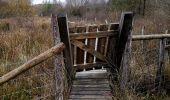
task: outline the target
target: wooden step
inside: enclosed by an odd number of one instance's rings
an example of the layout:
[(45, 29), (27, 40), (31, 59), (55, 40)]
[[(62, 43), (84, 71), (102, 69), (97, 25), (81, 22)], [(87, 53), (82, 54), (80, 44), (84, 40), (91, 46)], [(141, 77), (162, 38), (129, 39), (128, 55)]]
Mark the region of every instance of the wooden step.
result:
[(96, 99), (99, 100), (97, 99), (108, 100), (112, 100), (112, 96), (108, 96), (94, 95), (70, 95), (70, 99), (74, 100), (75, 99)]
[(69, 98), (69, 100), (112, 100), (112, 96), (110, 86), (109, 87), (108, 75), (106, 71), (107, 70), (98, 70), (94, 71), (95, 70), (91, 71), (85, 72), (80, 72), (76, 74), (76, 78), (73, 83), (71, 91)]

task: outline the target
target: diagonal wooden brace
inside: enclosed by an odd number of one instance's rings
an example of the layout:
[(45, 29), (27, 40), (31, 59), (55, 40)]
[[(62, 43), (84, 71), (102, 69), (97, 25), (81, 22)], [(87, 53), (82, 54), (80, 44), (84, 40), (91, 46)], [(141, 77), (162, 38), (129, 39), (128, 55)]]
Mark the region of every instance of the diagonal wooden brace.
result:
[(85, 51), (86, 51), (94, 56), (99, 59), (103, 61), (106, 61), (106, 57), (102, 54), (94, 50), (93, 47), (85, 45), (85, 44), (77, 40), (71, 40), (71, 43), (76, 46)]

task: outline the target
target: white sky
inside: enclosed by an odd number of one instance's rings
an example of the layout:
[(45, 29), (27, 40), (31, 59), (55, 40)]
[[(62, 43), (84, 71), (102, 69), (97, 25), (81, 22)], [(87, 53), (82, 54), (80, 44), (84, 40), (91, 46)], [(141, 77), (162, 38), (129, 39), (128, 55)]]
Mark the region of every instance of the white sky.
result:
[[(40, 4), (44, 2), (42, 1), (54, 1), (52, 0), (32, 0), (33, 2), (33, 4)], [(60, 0), (61, 2), (65, 2), (65, 0)]]

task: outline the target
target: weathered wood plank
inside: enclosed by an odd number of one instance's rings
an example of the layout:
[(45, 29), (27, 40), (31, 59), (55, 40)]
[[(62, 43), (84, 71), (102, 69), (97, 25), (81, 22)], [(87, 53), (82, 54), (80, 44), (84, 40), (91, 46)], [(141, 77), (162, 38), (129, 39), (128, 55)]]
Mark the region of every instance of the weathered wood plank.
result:
[(86, 91), (110, 91), (110, 88), (107, 88), (103, 87), (105, 88), (100, 87), (96, 87), (90, 88), (92, 87), (88, 87), (81, 89), (83, 88), (77, 88), (79, 87), (75, 88), (72, 88), (71, 92), (72, 91), (83, 91), (81, 90)]
[[(108, 35), (107, 37), (103, 37), (98, 39), (98, 46), (97, 51), (98, 51), (102, 54), (106, 56), (105, 53), (105, 49), (107, 49), (106, 45), (107, 47), (108, 45), (108, 41), (106, 40), (110, 37)], [(108, 31), (109, 27), (109, 25), (107, 24), (105, 25), (99, 25), (98, 30), (99, 32)], [(97, 62), (101, 62), (101, 60), (97, 59)], [(105, 34), (107, 34), (106, 32)], [(117, 33), (117, 35), (118, 35), (118, 34)]]
[(109, 67), (108, 66), (108, 64), (106, 63), (100, 62), (96, 62), (98, 63), (92, 63), (80, 64), (74, 65), (74, 69), (78, 70), (82, 69), (86, 69), (95, 67), (100, 68), (103, 66)]
[[(87, 45), (90, 46), (95, 50), (95, 48), (96, 38), (92, 38), (88, 39), (88, 41)], [(88, 26), (88, 32), (97, 32), (98, 26), (96, 25), (92, 25)], [(93, 63), (94, 61), (94, 56), (87, 52), (87, 63)], [(90, 69), (91, 70), (94, 68)]]
[(74, 91), (70, 94), (73, 95), (100, 95), (107, 94), (111, 94), (110, 91)]
[(99, 38), (113, 36), (117, 36), (118, 35), (118, 31), (98, 31), (100, 32), (96, 32), (82, 33), (76, 33), (70, 34), (70, 39), (72, 40), (76, 39), (80, 39), (93, 38)]
[(145, 40), (150, 40), (157, 39), (170, 38), (170, 34), (153, 34), (151, 35), (133, 35), (132, 37), (132, 41)]
[[(55, 57), (53, 61), (54, 66), (55, 70), (55, 83), (54, 87), (55, 91), (54, 89), (55, 93), (56, 91), (55, 100), (58, 100), (64, 97), (63, 92), (64, 92), (64, 88), (65, 76), (63, 74), (65, 70), (63, 70), (65, 66), (62, 62), (64, 62), (63, 54), (61, 52), (61, 54)], [(51, 23), (52, 21), (53, 36), (54, 45), (56, 45), (61, 41), (59, 32), (59, 28), (57, 24), (57, 18), (55, 14), (52, 14)]]
[(69, 100), (85, 100), (83, 99), (92, 100), (112, 100), (112, 96), (110, 87), (109, 85), (107, 71), (105, 70), (92, 70), (90, 71), (80, 72), (76, 74), (76, 80), (72, 83), (74, 83), (72, 87), (71, 93), (69, 97)]
[(98, 88), (102, 87), (105, 88), (109, 88), (109, 84), (99, 84), (95, 85), (97, 84), (91, 85), (77, 85), (73, 84), (73, 88), (82, 88), (83, 91), (83, 88), (88, 88), (86, 87), (93, 88), (100, 87)]
[(75, 98), (82, 99), (99, 99), (108, 100), (112, 100), (112, 96), (109, 96), (109, 94), (105, 94), (105, 96), (101, 95), (102, 96), (96, 95), (72, 95), (71, 94), (70, 99), (77, 99)]
[(76, 82), (75, 80), (73, 84), (78, 85), (82, 84), (80, 85), (88, 85), (101, 84), (108, 84), (110, 82), (106, 79), (104, 79), (100, 80), (96, 81), (98, 80), (93, 80), (79, 81), (77, 80)]
[[(84, 51), (79, 48), (77, 48), (77, 64), (83, 64), (84, 62)], [(86, 26), (79, 26), (78, 28), (77, 26), (77, 31), (75, 32), (80, 33), (85, 33), (86, 31)], [(85, 43), (85, 39), (80, 39), (79, 41), (83, 42), (84, 43)]]
[(123, 91), (125, 88), (126, 88), (128, 80), (129, 80), (129, 76), (130, 62), (131, 58), (130, 57), (131, 50), (132, 44), (131, 46), (132, 42), (132, 34), (130, 33), (128, 37), (127, 44), (126, 42), (125, 50), (123, 54), (122, 62), (121, 67), (121, 79), (120, 86)]
[(68, 73), (68, 77), (71, 77), (71, 79), (74, 77), (73, 72), (73, 59), (71, 51), (71, 47), (69, 35), (68, 29), (67, 16), (66, 14), (58, 14), (57, 17), (58, 24), (60, 36), (62, 42), (66, 45), (66, 49), (63, 51), (63, 55), (65, 59), (64, 58), (65, 66), (66, 68)]
[(83, 43), (76, 40), (72, 40), (71, 43), (76, 46), (83, 50), (87, 51), (89, 53), (94, 56), (95, 56), (99, 59), (103, 61), (106, 61), (106, 58), (100, 53), (94, 50), (93, 47), (88, 46)]
[(122, 60), (123, 55), (126, 45), (128, 38), (131, 33), (132, 28), (133, 14), (132, 12), (124, 12), (126, 13), (122, 13), (121, 19), (120, 22), (119, 31), (120, 29), (119, 40), (117, 41), (116, 54), (116, 61), (117, 71), (119, 71)]
[(41, 54), (35, 57), (24, 64), (13, 70), (6, 74), (1, 77), (0, 78), (0, 85), (1, 85), (10, 80), (16, 77), (26, 71), (34, 67), (42, 62), (55, 55), (59, 54), (63, 51), (65, 47), (63, 43), (59, 43), (59, 44), (55, 46)]

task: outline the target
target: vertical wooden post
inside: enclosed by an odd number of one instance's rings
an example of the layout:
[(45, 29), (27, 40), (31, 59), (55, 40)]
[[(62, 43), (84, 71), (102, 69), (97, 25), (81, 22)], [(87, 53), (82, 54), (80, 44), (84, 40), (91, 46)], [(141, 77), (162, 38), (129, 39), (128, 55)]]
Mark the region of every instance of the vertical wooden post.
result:
[(128, 39), (128, 38), (131, 34), (132, 26), (133, 17), (133, 13), (131, 12), (125, 12), (124, 14), (123, 12), (121, 17), (119, 29), (120, 35), (119, 33), (119, 38), (116, 45), (117, 45), (116, 50), (116, 62), (115, 60), (117, 69), (119, 72), (119, 68), (120, 69), (123, 56), (125, 49)]
[(131, 60), (130, 56), (131, 52), (131, 48), (132, 44), (131, 46), (132, 40), (132, 35), (131, 33), (128, 37), (128, 38), (125, 49), (122, 60), (122, 65), (121, 63), (122, 69), (120, 70), (122, 70), (121, 74), (121, 78), (120, 83), (121, 90), (124, 90), (126, 87), (128, 81), (129, 73), (130, 60)]
[[(165, 47), (165, 58), (165, 62), (169, 62), (169, 48), (167, 48)], [(168, 39), (164, 40), (166, 41), (165, 45), (166, 46), (168, 43)], [(166, 29), (165, 34), (168, 34), (168, 30), (167, 31)]]
[[(63, 56), (61, 53), (60, 55), (56, 56), (54, 60), (55, 74), (55, 86), (54, 84), (55, 88), (54, 86), (55, 92), (55, 100), (63, 100), (64, 94), (63, 96), (64, 90), (64, 76), (65, 78), (64, 71), (64, 66), (62, 62), (64, 61)], [(54, 44), (55, 45), (56, 45), (61, 41), (60, 38), (59, 31), (57, 23), (57, 19), (55, 15), (53, 13), (51, 21), (52, 21), (53, 36)]]
[(160, 41), (159, 55), (159, 60), (157, 70), (155, 84), (156, 90), (159, 91), (161, 87), (163, 75), (163, 73), (165, 65), (165, 48), (166, 38), (162, 39)]
[[(142, 51), (143, 53), (145, 46), (144, 48), (145, 43), (144, 45), (144, 40), (141, 40), (141, 43)], [(145, 26), (142, 27), (141, 35), (144, 35)]]
[(70, 85), (73, 77), (73, 62), (72, 58), (73, 59), (71, 51), (71, 47), (69, 35), (68, 26), (67, 19), (67, 15), (65, 14), (58, 14), (57, 17), (58, 24), (59, 30), (61, 41), (62, 42), (65, 44), (66, 48), (63, 52), (65, 66), (67, 71), (68, 77), (70, 78), (69, 83)]

